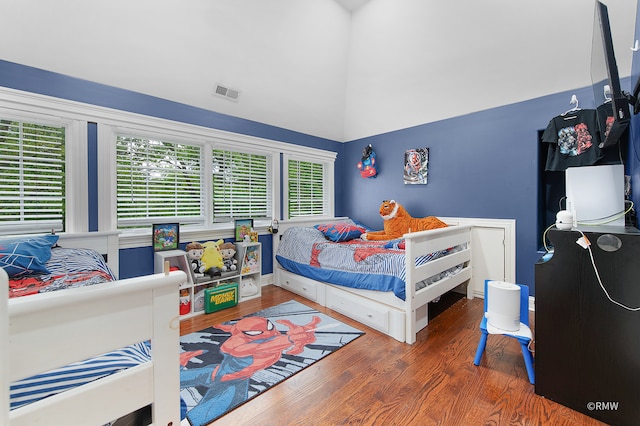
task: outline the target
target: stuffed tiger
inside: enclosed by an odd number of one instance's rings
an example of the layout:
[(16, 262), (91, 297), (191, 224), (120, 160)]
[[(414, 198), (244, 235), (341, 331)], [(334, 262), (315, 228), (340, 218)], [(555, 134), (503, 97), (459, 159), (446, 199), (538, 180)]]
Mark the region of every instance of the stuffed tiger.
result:
[(380, 214), (384, 220), (384, 230), (369, 232), (362, 234), (361, 238), (365, 240), (389, 240), (401, 238), (406, 233), (447, 227), (448, 225), (434, 216), (419, 218), (414, 218), (398, 203), (394, 200), (384, 200), (379, 209)]

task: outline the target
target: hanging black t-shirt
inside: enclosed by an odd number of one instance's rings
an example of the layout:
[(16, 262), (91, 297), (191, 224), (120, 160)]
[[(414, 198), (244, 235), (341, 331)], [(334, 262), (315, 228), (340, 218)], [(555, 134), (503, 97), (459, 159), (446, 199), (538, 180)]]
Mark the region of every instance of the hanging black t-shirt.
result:
[(542, 136), (542, 142), (549, 143), (545, 171), (563, 171), (570, 167), (593, 165), (603, 156), (598, 146), (600, 142), (599, 133), (599, 125), (596, 110), (592, 109), (582, 109), (557, 116), (551, 119)]
[(601, 142), (604, 142), (610, 131), (613, 125), (614, 121), (613, 107), (611, 102), (606, 102), (601, 105), (597, 107), (597, 113), (599, 122), (599, 126), (601, 138)]

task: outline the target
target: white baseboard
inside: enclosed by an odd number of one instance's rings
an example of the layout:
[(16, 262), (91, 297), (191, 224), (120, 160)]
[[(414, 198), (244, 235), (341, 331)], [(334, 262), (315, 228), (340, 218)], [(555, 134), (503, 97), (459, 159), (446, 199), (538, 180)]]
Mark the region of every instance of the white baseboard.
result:
[(274, 274), (272, 273), (270, 274), (266, 274), (261, 276), (260, 283), (261, 287), (267, 286), (268, 285), (272, 285), (273, 283)]

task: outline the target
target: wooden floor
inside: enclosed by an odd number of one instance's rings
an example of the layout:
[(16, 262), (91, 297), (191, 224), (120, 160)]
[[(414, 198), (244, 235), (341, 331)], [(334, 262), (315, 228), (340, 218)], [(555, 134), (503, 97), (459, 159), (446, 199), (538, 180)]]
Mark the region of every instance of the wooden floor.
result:
[(479, 337), (478, 325), (483, 313), (483, 299), (462, 299), (436, 317), (420, 332), (414, 346), (401, 343), (337, 313), (271, 284), (263, 288), (263, 296), (217, 313), (195, 317), (181, 322), (181, 334), (186, 334), (293, 299), (366, 332), (364, 336), (272, 388), (216, 421), (213, 425), (423, 425), (603, 425), (596, 420), (536, 395), (533, 386), (529, 383), (518, 341), (502, 336), (490, 336), (481, 366), (474, 366), (473, 361)]

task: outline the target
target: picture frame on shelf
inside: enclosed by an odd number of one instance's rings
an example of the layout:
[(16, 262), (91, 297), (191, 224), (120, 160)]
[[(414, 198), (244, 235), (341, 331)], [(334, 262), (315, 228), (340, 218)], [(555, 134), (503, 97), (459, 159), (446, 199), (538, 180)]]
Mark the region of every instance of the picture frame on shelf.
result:
[(245, 237), (249, 238), (248, 237), (253, 230), (253, 219), (235, 219), (235, 242), (241, 242), (245, 241)]
[(152, 245), (154, 252), (160, 251), (175, 250), (179, 248), (179, 223), (164, 223), (160, 224), (152, 224)]
[(245, 274), (259, 272), (261, 259), (260, 258), (260, 248), (259, 244), (250, 244), (246, 245), (243, 256), (241, 273)]

